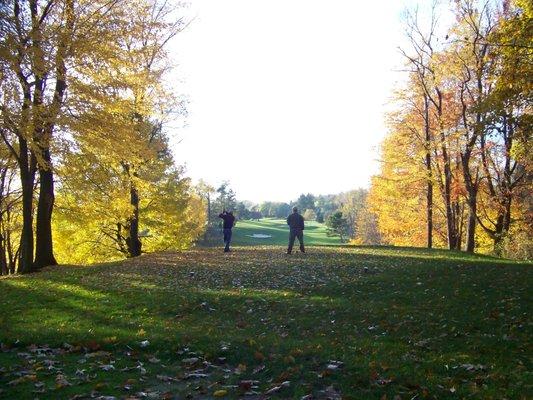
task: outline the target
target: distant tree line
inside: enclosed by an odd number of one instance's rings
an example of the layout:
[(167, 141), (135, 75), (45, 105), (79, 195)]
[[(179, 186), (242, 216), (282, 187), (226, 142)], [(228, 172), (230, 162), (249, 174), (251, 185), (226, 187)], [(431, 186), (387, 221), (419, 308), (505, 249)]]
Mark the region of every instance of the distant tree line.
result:
[(296, 205), (306, 221), (314, 221), (327, 224), (329, 235), (339, 236), (342, 241), (364, 244), (381, 244), (381, 237), (377, 229), (377, 223), (375, 215), (368, 210), (367, 203), (368, 190), (360, 189), (338, 194), (326, 195), (301, 194), (296, 200), (288, 202), (279, 202), (267, 201), (256, 204), (246, 201), (239, 201), (227, 180), (217, 188), (202, 181), (196, 187), (197, 192), (204, 201), (206, 220), (206, 228), (203, 239), (206, 242), (217, 242), (220, 234), (221, 221), (217, 215), (224, 209), (233, 211), (238, 220), (258, 220), (262, 218), (275, 218), (284, 219), (292, 212), (292, 208)]

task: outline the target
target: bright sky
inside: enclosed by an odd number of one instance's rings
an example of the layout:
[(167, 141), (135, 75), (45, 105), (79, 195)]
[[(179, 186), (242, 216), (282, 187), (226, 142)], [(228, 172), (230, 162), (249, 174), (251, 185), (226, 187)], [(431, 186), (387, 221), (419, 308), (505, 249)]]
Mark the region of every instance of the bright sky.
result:
[(186, 125), (175, 131), (174, 150), (177, 162), (186, 164), (187, 174), (195, 181), (201, 178), (215, 185), (227, 179), (240, 199), (258, 202), (266, 200), (287, 201), (294, 199), (301, 193), (328, 194), (368, 186), (370, 176), (378, 171), (377, 148), (385, 132), (383, 114), (394, 83), (403, 77), (397, 70), (402, 61), (397, 49), (403, 36), (402, 11), (414, 1), (386, 0), (360, 1), (352, 0), (192, 0), (188, 13), (197, 17), (186, 30), (179, 34), (172, 46), (172, 52), (178, 65), (173, 74), (176, 91), (187, 96), (189, 101)]

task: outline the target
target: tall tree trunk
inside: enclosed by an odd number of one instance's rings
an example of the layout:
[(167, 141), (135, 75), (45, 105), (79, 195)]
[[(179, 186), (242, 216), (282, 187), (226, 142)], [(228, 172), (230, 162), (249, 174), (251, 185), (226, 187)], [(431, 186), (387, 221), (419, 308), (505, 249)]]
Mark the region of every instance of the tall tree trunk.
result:
[(455, 245), (454, 250), (461, 250), (464, 228), (464, 205), (458, 204), (460, 203), (456, 201), (454, 204), (454, 216), (456, 223), (456, 241)]
[(210, 236), (211, 220), (211, 201), (210, 194), (211, 193), (207, 192), (207, 225), (204, 234), (204, 241), (207, 241), (209, 234)]
[(20, 259), (19, 258), (20, 250), (20, 246), (12, 257), (10, 257), (9, 266), (9, 270), (10, 274), (15, 274), (17, 270), (17, 263)]
[[(5, 243), (6, 243), (4, 238), (1, 232), (0, 233), (0, 275), (7, 275), (9, 271), (8, 272), (8, 267), (6, 255), (6, 251), (7, 251)], [(1, 222), (1, 217), (0, 219), (0, 224)]]
[(4, 228), (4, 214), (8, 211), (1, 209), (3, 203), (5, 203), (3, 196), (6, 190), (5, 186), (6, 184), (6, 177), (8, 168), (7, 165), (4, 169), (3, 167), (0, 174), (0, 275), (8, 275), (8, 268), (6, 254), (7, 251), (6, 244), (7, 243), (3, 234)]
[(425, 159), (427, 178), (427, 247), (432, 249), (433, 241), (432, 235), (433, 229), (433, 180), (431, 162), (431, 134), (430, 130), (429, 107), (429, 101), (428, 96), (424, 93), (424, 113), (425, 135), (425, 140), (426, 154)]
[[(478, 181), (477, 170), (476, 175), (474, 179), (470, 170), (470, 161), (472, 145), (467, 147), (465, 154), (461, 154), (461, 160), (464, 178), (467, 194), (468, 215), (467, 219), (466, 242), (465, 250), (468, 252), (474, 252), (475, 246), (475, 234), (477, 218), (477, 205)], [(471, 139), (469, 144), (473, 144), (475, 139)]]
[(54, 193), (53, 171), (51, 165), (51, 159), (49, 150), (45, 148), (42, 152), (43, 161), (45, 165), (39, 166), (40, 185), (36, 221), (36, 243), (34, 268), (37, 269), (47, 266), (58, 265), (53, 253), (52, 228), (51, 224), (53, 208), (55, 198)]
[[(11, 233), (9, 230), (5, 230), (5, 244), (7, 260), (8, 266), (7, 264), (9, 274), (14, 274), (16, 269), (16, 263), (18, 258), (18, 254), (19, 248), (15, 253), (12, 246), (13, 246), (11, 238)], [(10, 212), (8, 211), (6, 216), (8, 225), (10, 224), (11, 218)]]
[(466, 245), (465, 250), (468, 252), (474, 252), (475, 246), (475, 234), (477, 215), (477, 193), (469, 193), (468, 198), (468, 215), (466, 237)]
[(511, 158), (514, 135), (514, 129), (512, 124), (507, 116), (503, 116), (503, 133), (505, 144), (505, 159), (503, 175), (503, 179), (500, 184), (500, 197), (501, 195), (499, 212), (494, 239), (494, 250), (499, 255), (502, 251), (500, 244), (506, 234), (509, 230), (511, 222), (511, 208), (513, 197), (513, 186), (518, 183), (518, 180), (513, 182), (513, 174), (511, 164)]
[[(442, 143), (442, 152), (444, 167), (444, 197), (446, 216), (447, 231), (448, 247), (451, 250), (456, 249), (457, 243), (457, 234), (453, 209), (451, 194), (452, 175), (450, 165), (450, 159), (447, 152), (446, 146)], [(444, 133), (441, 133), (442, 138), (441, 139), (444, 144)]]
[(427, 188), (427, 247), (432, 249), (433, 245), (433, 189), (433, 185), (431, 181), (428, 181)]
[(451, 250), (456, 249), (457, 243), (458, 242), (457, 235), (456, 222), (454, 216), (451, 192), (452, 182), (453, 176), (451, 170), (451, 159), (448, 150), (443, 122), (443, 100), (442, 92), (436, 86), (435, 89), (437, 96), (437, 101), (433, 100), (432, 102), (435, 106), (437, 110), (437, 115), (439, 123), (440, 141), (440, 145), (442, 153), (444, 178), (444, 199), (446, 216), (447, 232), (448, 248)]
[[(489, 220), (493, 228), (479, 217), (477, 222), (491, 238), (493, 241), (493, 250), (496, 255), (500, 256), (502, 251), (501, 242), (509, 230), (512, 218), (512, 211), (511, 207), (514, 195), (514, 188), (524, 178), (519, 176), (513, 179), (515, 169), (517, 165), (512, 159), (512, 149), (514, 137), (514, 127), (508, 115), (504, 114), (502, 117), (502, 130), (500, 131), (503, 137), (505, 148), (504, 156), (505, 160), (502, 173), (493, 173), (489, 167), (489, 162), (490, 154), (486, 146), (485, 138), (482, 134), (480, 138), (482, 163), (485, 181), (488, 189), (488, 194), (493, 202), (497, 204), (497, 214), (494, 221)], [(493, 165), (497, 164), (492, 162)]]
[[(71, 39), (74, 17), (74, 4), (73, 0), (66, 0), (64, 13), (65, 21), (65, 28), (60, 37), (55, 60), (56, 80), (52, 102), (49, 107), (49, 112), (45, 115), (40, 116), (34, 135), (35, 142), (39, 145), (41, 159), (39, 165), (40, 188), (36, 220), (36, 250), (34, 268), (38, 269), (45, 266), (58, 265), (53, 253), (52, 226), (52, 215), (55, 197), (54, 192), (54, 178), (50, 150), (50, 144), (57, 119), (59, 115), (67, 86), (67, 72), (66, 68), (67, 48)], [(36, 82), (41, 83), (35, 86), (34, 101), (36, 105), (42, 104), (43, 81), (42, 72), (36, 69)], [(42, 58), (42, 50), (40, 46), (40, 33), (39, 40), (34, 40), (34, 46), (39, 49), (38, 55)]]
[(129, 236), (127, 242), (129, 254), (130, 257), (135, 257), (141, 255), (141, 250), (142, 244), (139, 238), (139, 197), (137, 189), (132, 182), (130, 189), (130, 203), (133, 208), (133, 215), (130, 220), (129, 229)]
[(20, 172), (20, 176), (22, 191), (22, 208), (23, 222), (20, 240), (19, 265), (19, 272), (24, 273), (28, 273), (33, 271), (33, 252), (34, 248), (33, 225), (33, 205), (34, 179), (35, 173), (32, 165), (34, 162), (30, 160), (28, 153), (28, 148), (26, 140), (20, 137), (19, 142), (20, 153), (19, 158)]

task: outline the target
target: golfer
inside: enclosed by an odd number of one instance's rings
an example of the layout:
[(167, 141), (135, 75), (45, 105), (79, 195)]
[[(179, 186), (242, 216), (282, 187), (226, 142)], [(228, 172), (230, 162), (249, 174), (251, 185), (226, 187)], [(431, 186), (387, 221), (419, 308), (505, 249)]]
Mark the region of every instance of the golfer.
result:
[(304, 219), (298, 212), (297, 207), (293, 207), (292, 212), (287, 218), (287, 223), (290, 229), (289, 238), (289, 243), (288, 247), (287, 254), (291, 254), (295, 239), (297, 237), (300, 245), (300, 252), (305, 253), (303, 238), (303, 231), (305, 228), (304, 223)]
[(219, 218), (223, 219), (223, 236), (225, 245), (224, 252), (230, 252), (230, 244), (232, 236), (232, 229), (235, 224), (235, 218), (232, 212), (224, 210), (220, 215), (219, 213)]

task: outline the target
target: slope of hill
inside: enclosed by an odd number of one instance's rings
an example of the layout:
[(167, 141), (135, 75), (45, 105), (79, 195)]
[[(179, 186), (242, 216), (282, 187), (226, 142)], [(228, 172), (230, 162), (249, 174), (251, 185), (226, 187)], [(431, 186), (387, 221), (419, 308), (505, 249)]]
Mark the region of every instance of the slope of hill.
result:
[(338, 246), (309, 247), (307, 254), (284, 255), (282, 246), (242, 246), (225, 255), (219, 248), (152, 254), (117, 263), (84, 267), (62, 266), (31, 275), (0, 279), (2, 306), (0, 313), (0, 398), (40, 399), (125, 398), (184, 399), (237, 398), (245, 394), (252, 399), (280, 398), (347, 399), (525, 399), (530, 392), (529, 379), (532, 324), (530, 295), (533, 275), (531, 265), (453, 252), (405, 248), (381, 248)]

